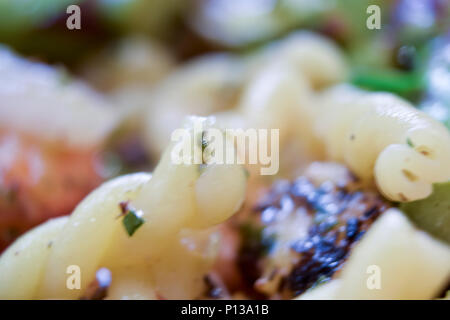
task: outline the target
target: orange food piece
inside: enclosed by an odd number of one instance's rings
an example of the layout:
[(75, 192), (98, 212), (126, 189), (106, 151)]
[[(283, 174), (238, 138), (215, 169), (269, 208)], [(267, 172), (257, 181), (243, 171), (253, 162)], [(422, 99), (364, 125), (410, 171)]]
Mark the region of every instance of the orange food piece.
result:
[(48, 219), (58, 216), (69, 214), (74, 208), (88, 193), (102, 182), (102, 178), (99, 173), (102, 165), (97, 150), (84, 150), (58, 144), (51, 143), (29, 136), (12, 131), (2, 129), (0, 133), (0, 252), (16, 238), (27, 230)]

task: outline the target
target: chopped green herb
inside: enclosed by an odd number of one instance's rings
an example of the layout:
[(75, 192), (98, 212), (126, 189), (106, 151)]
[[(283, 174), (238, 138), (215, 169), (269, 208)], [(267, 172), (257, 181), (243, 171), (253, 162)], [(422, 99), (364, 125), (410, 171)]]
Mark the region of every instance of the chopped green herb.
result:
[(407, 139), (407, 144), (412, 148), (414, 148), (414, 145), (409, 137)]
[(145, 221), (141, 216), (139, 213), (139, 211), (137, 212), (133, 210), (131, 210), (124, 216), (123, 220), (123, 224), (129, 236), (131, 237), (136, 231)]
[[(207, 147), (209, 143), (209, 142), (206, 136), (206, 131), (202, 131), (200, 139), (200, 143), (202, 152), (202, 164), (206, 164), (207, 163), (208, 155), (205, 154), (205, 150)], [(204, 168), (200, 168), (201, 171)]]
[(204, 152), (204, 151), (208, 145), (208, 142), (205, 136), (206, 136), (205, 131), (202, 132), (201, 142), (202, 148), (202, 152)]
[(138, 228), (140, 228), (145, 221), (142, 217), (142, 211), (138, 210), (135, 209), (130, 206), (128, 202), (122, 202), (118, 205), (120, 205), (122, 212), (121, 216), (123, 216), (123, 218), (122, 222), (125, 228), (125, 229), (130, 237), (136, 232)]
[(250, 175), (250, 172), (244, 167), (243, 166), (244, 173), (247, 179), (249, 179)]

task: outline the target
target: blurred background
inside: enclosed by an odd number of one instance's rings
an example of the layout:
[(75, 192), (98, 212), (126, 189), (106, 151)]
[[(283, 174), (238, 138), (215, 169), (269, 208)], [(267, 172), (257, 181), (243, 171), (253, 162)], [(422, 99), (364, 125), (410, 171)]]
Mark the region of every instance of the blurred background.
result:
[[(175, 55), (176, 59), (182, 61), (206, 52), (225, 50), (240, 53), (251, 51), (268, 42), (298, 29), (309, 29), (330, 37), (346, 50), (351, 60), (354, 71), (352, 81), (370, 88), (390, 90), (411, 97), (425, 86), (418, 73), (423, 72), (432, 55), (445, 45), (450, 22), (450, 2), (446, 0), (246, 0), (19, 0), (0, 0), (0, 41), (23, 54), (46, 62), (62, 64), (73, 70), (104, 48), (120, 39), (138, 34), (165, 44)], [(381, 8), (382, 26), (381, 30), (368, 30), (365, 26), (367, 17), (366, 8), (374, 3)], [(82, 16), (81, 30), (70, 30), (66, 29), (67, 7), (71, 4), (80, 5)]]
[[(161, 113), (162, 108), (169, 110), (182, 100), (186, 112), (204, 115), (219, 111), (234, 103), (243, 81), (234, 75), (241, 73), (241, 65), (230, 57), (247, 57), (297, 30), (309, 30), (328, 38), (343, 50), (351, 74), (345, 80), (369, 90), (394, 92), (450, 127), (450, 0), (60, 0), (0, 0), (0, 92), (0, 162), (0, 250), (29, 228), (50, 217), (69, 213), (79, 201), (102, 181), (124, 173), (151, 169), (157, 162), (162, 143), (158, 132), (167, 133), (168, 122), (185, 116), (183, 112)], [(9, 120), (1, 119), (20, 98), (20, 94), (7, 101), (9, 83), (20, 83), (28, 76), (31, 80), (27, 85), (40, 87), (43, 77), (51, 84), (42, 88), (52, 92), (61, 90), (58, 85), (81, 81), (96, 92), (74, 84), (61, 91), (61, 95), (36, 96), (36, 89), (28, 99), (23, 93), (21, 98), (42, 103), (43, 121), (53, 121), (45, 129), (52, 128), (58, 120), (49, 106), (53, 104), (82, 104), (72, 96), (83, 97), (83, 104), (97, 108), (106, 99), (111, 108), (120, 109), (121, 121), (112, 121), (113, 116), (102, 110), (99, 114), (84, 112), (78, 120), (61, 114), (69, 123), (79, 121), (83, 128), (99, 127), (104, 134), (95, 146), (72, 146), (64, 141), (57, 146), (10, 124), (18, 118), (14, 115)], [(179, 100), (170, 100), (176, 92), (182, 92), (193, 77), (209, 73), (218, 83), (213, 99), (203, 92), (189, 102), (180, 94)], [(366, 25), (368, 5), (377, 4), (381, 11), (381, 30), (369, 30)], [(81, 30), (69, 30), (66, 25), (68, 6), (74, 4), (81, 8)], [(31, 182), (36, 166), (36, 149), (45, 169), (37, 181)], [(57, 74), (28, 66), (27, 61), (48, 63)], [(11, 144), (21, 143), (12, 167), (4, 164), (11, 158)], [(143, 126), (136, 118), (142, 117), (135, 110), (140, 109), (156, 110), (146, 115), (148, 120)], [(213, 52), (225, 54), (196, 64), (188, 63)], [(1, 68), (13, 61), (9, 49), (26, 60), (12, 63), (10, 69)], [(173, 72), (186, 64), (182, 72)], [(142, 134), (148, 128), (156, 130)], [(154, 107), (147, 105), (151, 99)]]

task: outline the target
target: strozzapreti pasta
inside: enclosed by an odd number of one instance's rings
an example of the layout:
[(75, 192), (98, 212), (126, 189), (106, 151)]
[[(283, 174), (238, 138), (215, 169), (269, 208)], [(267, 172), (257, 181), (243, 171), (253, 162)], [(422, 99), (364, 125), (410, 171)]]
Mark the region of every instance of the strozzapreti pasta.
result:
[(449, 181), (450, 177), (450, 135), (448, 131), (442, 124), (415, 108), (405, 101), (389, 93), (370, 93), (346, 86), (338, 86), (322, 94), (315, 117), (317, 131), (320, 139), (324, 142), (328, 157), (335, 160), (345, 162), (354, 173), (363, 180), (369, 181), (375, 179), (380, 191), (389, 199), (397, 201), (410, 201), (425, 198), (431, 194), (433, 183)]
[[(61, 299), (82, 297), (90, 282), (94, 280), (96, 271), (101, 267), (109, 267), (115, 280), (110, 290), (109, 298), (154, 298), (158, 295), (167, 298), (194, 298), (201, 295), (204, 284), (201, 280), (213, 260), (214, 254), (214, 235), (207, 228), (226, 219), (240, 208), (244, 197), (246, 181), (245, 171), (239, 165), (213, 165), (200, 169), (198, 165), (174, 165), (171, 160), (172, 145), (165, 152), (158, 166), (152, 174), (133, 174), (117, 178), (101, 186), (80, 203), (71, 216), (52, 220), (30, 232), (8, 249), (0, 259), (0, 298), (42, 299), (55, 298)], [(131, 238), (122, 227), (120, 203), (126, 201), (140, 212), (145, 221)], [(71, 290), (66, 286), (68, 266), (78, 266), (81, 272), (81, 290)]]

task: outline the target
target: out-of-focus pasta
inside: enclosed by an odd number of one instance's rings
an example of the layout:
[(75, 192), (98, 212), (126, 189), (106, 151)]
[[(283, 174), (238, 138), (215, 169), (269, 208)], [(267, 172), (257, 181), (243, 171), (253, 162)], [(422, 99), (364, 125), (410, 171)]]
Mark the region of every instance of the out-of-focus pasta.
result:
[(347, 62), (341, 51), (333, 42), (326, 38), (310, 32), (302, 31), (295, 32), (280, 40), (273, 42), (254, 56), (254, 60), (250, 62), (255, 68), (262, 67), (269, 63), (278, 62), (282, 62), (288, 65), (295, 71), (304, 75), (309, 81), (312, 87), (318, 89), (323, 88), (332, 84), (344, 81), (348, 78), (349, 72)]
[(155, 90), (153, 97), (149, 101), (144, 127), (148, 148), (154, 155), (159, 155), (167, 143), (172, 131), (180, 126), (183, 120), (187, 115), (194, 114), (202, 116), (209, 115), (219, 111), (233, 107), (236, 103), (243, 81), (245, 66), (239, 58), (230, 55), (214, 54), (190, 62), (169, 75)]
[(99, 153), (105, 140), (119, 122), (119, 116), (111, 107), (106, 99), (79, 81), (70, 79), (67, 73), (40, 63), (26, 61), (5, 48), (0, 49), (0, 250), (26, 230), (52, 217), (70, 213), (80, 200), (103, 180), (104, 167)]
[[(157, 156), (163, 148), (172, 130), (179, 126), (184, 116), (190, 114), (207, 115), (219, 112), (220, 122), (227, 125), (235, 127), (243, 123), (248, 127), (270, 127), (283, 128), (284, 134), (288, 134), (286, 119), (292, 120), (292, 112), (297, 103), (304, 104), (312, 88), (320, 88), (346, 79), (348, 72), (347, 64), (339, 50), (332, 42), (323, 37), (305, 32), (291, 34), (286, 38), (263, 49), (257, 53), (246, 56), (235, 56), (220, 54), (208, 55), (187, 63), (171, 74), (148, 95), (147, 114), (144, 126), (148, 149)], [(243, 115), (244, 122), (234, 115), (234, 110)], [(227, 117), (232, 108), (231, 118)], [(304, 115), (305, 123), (308, 118)]]
[(376, 221), (362, 241), (356, 247), (337, 279), (316, 288), (298, 297), (298, 299), (431, 299), (444, 289), (443, 285), (450, 275), (449, 271), (450, 261), (450, 250), (448, 246), (432, 238), (423, 232), (416, 229), (398, 209), (391, 209), (386, 212)]
[(153, 85), (162, 80), (175, 66), (175, 59), (169, 51), (162, 45), (155, 41), (151, 41), (143, 37), (134, 36), (136, 37), (127, 38), (118, 43), (87, 62), (83, 65), (82, 72), (86, 79), (96, 87), (102, 90), (109, 91), (123, 90), (126, 87), (148, 89)]
[[(81, 201), (70, 216), (51, 220), (21, 236), (0, 258), (0, 299), (88, 299), (99, 269), (108, 268), (113, 277), (104, 299), (188, 299), (205, 298), (205, 276), (216, 272), (230, 288), (242, 290), (245, 281), (252, 281), (249, 296), (274, 298), (327, 299), (423, 299), (436, 297), (449, 276), (450, 248), (412, 225), (393, 202), (408, 202), (429, 197), (434, 183), (450, 181), (450, 133), (445, 127), (402, 99), (388, 93), (374, 93), (338, 83), (349, 80), (350, 68), (340, 49), (324, 37), (308, 32), (296, 32), (251, 54), (209, 54), (177, 66), (173, 55), (165, 48), (144, 38), (130, 38), (86, 64), (82, 73), (95, 86), (105, 92), (103, 97), (80, 82), (41, 64), (26, 62), (5, 50), (0, 51), (0, 169), (0, 187), (7, 186), (7, 193), (0, 188), (0, 228), (23, 221), (17, 206), (9, 202), (12, 189), (29, 217), (47, 209), (51, 217), (68, 210), (101, 180), (96, 170), (98, 152), (111, 131), (118, 128), (142, 135), (146, 151), (160, 162), (152, 173), (137, 173), (118, 177), (100, 186)], [(280, 171), (276, 177), (291, 177), (301, 170), (304, 174), (293, 182), (279, 181), (269, 193), (264, 190), (268, 181), (258, 176), (259, 165), (243, 167), (236, 164), (175, 164), (172, 156), (179, 144), (169, 141), (174, 130), (181, 127), (188, 131), (195, 145), (186, 147), (203, 153), (209, 142), (195, 135), (194, 123), (200, 122), (208, 129), (212, 127), (223, 129), (251, 129), (279, 129), (279, 145)], [(370, 265), (382, 268), (381, 290), (371, 290), (366, 281)], [(67, 281), (74, 266), (80, 270), (80, 289), (70, 289)], [(268, 196), (252, 210), (248, 210), (261, 190)], [(216, 120), (192, 117), (183, 127), (183, 121), (191, 114), (205, 116), (213, 114)], [(68, 182), (77, 182), (69, 196), (62, 187)], [(222, 224), (242, 207), (245, 198), (245, 207), (235, 220)], [(137, 219), (130, 232), (126, 217)], [(257, 229), (240, 233), (245, 223)], [(252, 194), (245, 197), (248, 175)], [(49, 189), (58, 200), (48, 198)]]
[[(110, 298), (195, 298), (200, 296), (204, 287), (202, 280), (213, 260), (215, 243), (212, 229), (205, 229), (230, 217), (242, 204), (245, 192), (246, 174), (240, 165), (208, 165), (200, 171), (200, 165), (175, 165), (171, 158), (173, 143), (164, 153), (159, 165), (152, 174), (134, 174), (117, 178), (101, 186), (82, 201), (70, 217), (53, 220), (30, 232), (10, 247), (0, 258), (0, 297), (29, 299), (36, 298), (80, 298), (100, 267), (106, 267), (111, 270), (113, 279)], [(142, 217), (145, 221), (132, 237), (128, 235), (121, 225), (121, 209), (119, 205), (124, 200), (142, 213)], [(81, 290), (71, 290), (66, 287), (67, 267), (77, 265), (81, 271)]]
[(424, 113), (416, 109), (404, 100), (387, 93), (368, 93), (348, 86), (339, 86), (324, 93), (321, 97), (316, 116), (317, 130), (319, 137), (324, 144), (329, 158), (345, 162), (358, 177), (366, 181), (375, 180), (379, 189), (387, 198), (397, 201), (410, 201), (424, 198), (430, 195), (433, 183), (448, 181), (450, 177), (450, 134), (444, 126)]

